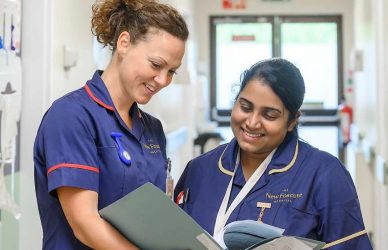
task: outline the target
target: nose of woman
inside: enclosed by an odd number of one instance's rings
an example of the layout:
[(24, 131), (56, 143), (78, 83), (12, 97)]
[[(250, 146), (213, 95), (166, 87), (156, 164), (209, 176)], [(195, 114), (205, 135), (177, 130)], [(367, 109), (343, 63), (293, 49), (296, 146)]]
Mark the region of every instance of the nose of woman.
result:
[(169, 73), (169, 72), (160, 71), (159, 74), (154, 77), (155, 82), (162, 88), (166, 87), (167, 86), (171, 83), (172, 79), (172, 78)]
[(247, 117), (246, 122), (246, 124), (248, 128), (253, 130), (261, 127), (261, 118), (259, 114), (256, 114), (252, 113)]

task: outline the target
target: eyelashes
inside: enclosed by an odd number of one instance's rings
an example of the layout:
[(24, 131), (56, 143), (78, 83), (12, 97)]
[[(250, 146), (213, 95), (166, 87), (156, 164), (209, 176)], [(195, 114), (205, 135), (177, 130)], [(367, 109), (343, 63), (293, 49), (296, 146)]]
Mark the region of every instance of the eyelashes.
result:
[[(152, 66), (152, 68), (157, 69), (155, 70), (159, 70), (163, 68), (163, 65), (152, 61), (150, 61)], [(172, 76), (177, 74), (177, 71), (175, 70), (170, 70), (169, 69), (168, 74)]]

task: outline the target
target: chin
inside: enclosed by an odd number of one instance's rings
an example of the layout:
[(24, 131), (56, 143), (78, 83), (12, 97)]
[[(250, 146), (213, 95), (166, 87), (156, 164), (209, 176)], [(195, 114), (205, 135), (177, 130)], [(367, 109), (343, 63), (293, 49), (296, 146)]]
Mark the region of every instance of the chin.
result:
[(265, 147), (264, 149), (263, 145), (256, 145), (258, 144), (248, 142), (243, 140), (239, 140), (239, 145), (241, 149), (242, 150), (251, 153), (262, 153), (260, 152), (265, 151)]
[(148, 103), (150, 101), (148, 100), (146, 101), (136, 101), (137, 104), (144, 105)]
[(143, 98), (145, 97), (141, 98), (140, 98), (136, 100), (137, 103), (143, 105), (147, 104), (151, 99), (151, 97)]
[(243, 145), (240, 146), (241, 150), (242, 150), (249, 153), (257, 153), (261, 151), (258, 147), (251, 145), (245, 145), (247, 144)]

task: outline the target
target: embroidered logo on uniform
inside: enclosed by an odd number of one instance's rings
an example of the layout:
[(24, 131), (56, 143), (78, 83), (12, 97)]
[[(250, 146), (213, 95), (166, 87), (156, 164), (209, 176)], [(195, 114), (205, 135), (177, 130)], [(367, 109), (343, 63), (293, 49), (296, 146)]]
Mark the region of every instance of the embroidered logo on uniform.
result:
[(143, 147), (151, 154), (156, 154), (161, 153), (160, 145), (159, 144), (155, 144), (151, 143), (147, 144), (143, 143)]
[(273, 193), (267, 192), (266, 194), (266, 198), (271, 199), (273, 203), (284, 202), (290, 202), (290, 204), (293, 200), (302, 198), (303, 194), (301, 193), (291, 193), (287, 190), (289, 189), (283, 189), (281, 193)]

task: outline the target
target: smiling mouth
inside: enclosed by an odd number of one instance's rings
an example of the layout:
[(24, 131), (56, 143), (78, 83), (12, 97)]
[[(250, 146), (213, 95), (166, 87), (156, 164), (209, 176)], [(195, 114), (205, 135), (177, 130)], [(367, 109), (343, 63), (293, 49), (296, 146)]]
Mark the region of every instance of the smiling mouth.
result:
[(156, 88), (150, 84), (146, 83), (145, 84), (146, 88), (149, 90), (154, 93), (155, 91), (156, 93)]
[(247, 130), (243, 129), (242, 128), (243, 133), (248, 137), (253, 138), (257, 138), (265, 136), (265, 134), (263, 133), (258, 133), (248, 132)]

